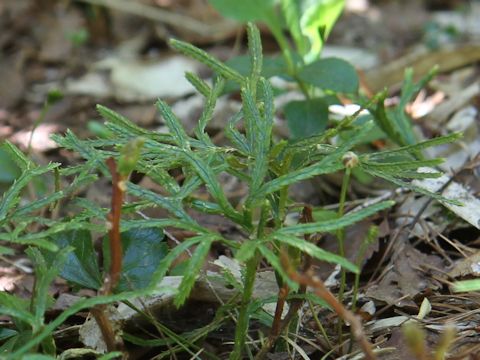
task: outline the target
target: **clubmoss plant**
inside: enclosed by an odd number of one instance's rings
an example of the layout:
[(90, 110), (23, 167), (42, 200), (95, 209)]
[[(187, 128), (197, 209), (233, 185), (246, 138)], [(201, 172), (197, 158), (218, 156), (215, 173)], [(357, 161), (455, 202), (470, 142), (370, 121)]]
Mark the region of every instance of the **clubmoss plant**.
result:
[[(441, 160), (417, 160), (416, 154), (424, 148), (456, 140), (458, 134), (382, 152), (363, 154), (353, 153), (355, 145), (363, 141), (373, 127), (373, 121), (357, 123), (357, 115), (346, 117), (334, 127), (318, 135), (294, 141), (278, 140), (272, 133), (275, 112), (272, 86), (262, 75), (262, 48), (258, 28), (248, 23), (248, 39), (252, 72), (245, 76), (192, 45), (176, 40), (170, 41), (173, 47), (209, 66), (216, 74), (211, 86), (192, 73), (186, 77), (205, 98), (205, 107), (192, 134), (188, 134), (165, 101), (159, 100), (156, 105), (169, 131), (166, 135), (143, 129), (128, 119), (103, 106), (98, 106), (98, 111), (107, 121), (105, 125), (113, 138), (80, 140), (70, 130), (63, 136), (55, 135), (54, 140), (60, 145), (81, 155), (86, 160), (82, 164), (58, 170), (58, 176), (74, 178), (64, 189), (57, 185), (51, 193), (34, 202), (19, 205), (20, 192), (33, 178), (59, 168), (59, 164), (35, 165), (10, 143), (7, 148), (24, 172), (4, 195), (0, 203), (0, 240), (43, 248), (47, 255), (72, 246), (59, 275), (81, 286), (99, 290), (99, 296), (76, 303), (49, 324), (42, 327), (20, 345), (12, 347), (8, 358), (13, 359), (34, 349), (71, 315), (80, 310), (115, 301), (124, 301), (158, 291), (156, 287), (178, 256), (188, 250), (192, 251), (174, 301), (177, 306), (182, 306), (188, 297), (213, 243), (220, 243), (229, 248), (244, 267), (233, 349), (229, 359), (236, 360), (243, 358), (250, 320), (255, 308), (252, 304), (252, 292), (260, 262), (268, 262), (276, 271), (284, 302), (291, 295), (304, 295), (309, 280), (304, 278), (312, 258), (340, 265), (345, 270), (358, 274), (361, 269), (341, 256), (324, 250), (313, 243), (314, 233), (337, 232), (341, 240), (343, 228), (393, 206), (393, 201), (377, 202), (354, 211), (344, 212), (350, 169), (357, 166), (372, 175), (436, 198), (447, 199), (409, 184), (410, 179), (433, 177), (441, 174), (418, 172), (419, 167), (437, 165)], [(109, 210), (87, 199), (73, 198), (77, 211), (67, 218), (38, 217), (38, 211), (61, 201), (67, 201), (69, 195), (95, 181), (99, 174), (112, 178), (108, 165), (113, 157), (122, 176), (120, 185), (131, 200), (122, 204), (120, 227), (124, 258), (132, 262), (122, 268), (118, 285), (108, 293), (101, 294), (102, 272), (97, 263), (91, 240), (91, 233), (107, 234), (110, 229)], [(340, 171), (346, 171), (338, 218), (314, 222), (307, 207), (294, 204), (287, 196), (289, 187), (300, 181)], [(242, 108), (225, 125), (225, 134), (230, 143), (223, 146), (216, 145), (205, 130), (227, 79), (236, 82), (241, 90)], [(205, 214), (221, 215), (235, 223), (243, 237), (243, 241), (234, 241), (198, 222), (187, 209), (194, 209)], [(218, 179), (223, 172), (247, 184), (248, 193), (239, 204), (230, 201)], [(187, 230), (193, 234), (168, 252), (161, 244), (164, 227)], [(134, 170), (143, 173), (164, 189), (162, 195), (128, 181), (127, 174)], [(158, 206), (170, 214), (165, 218), (146, 218), (141, 216), (141, 210)], [(300, 209), (304, 212), (303, 222), (292, 225), (285, 224), (286, 213)], [(332, 146), (329, 139), (349, 129), (352, 135)], [(16, 318), (8, 303), (2, 303), (0, 311)], [(296, 313), (292, 312), (276, 329), (285, 328)], [(289, 254), (289, 269), (282, 265), (280, 254)], [(180, 184), (171, 174), (173, 170), (182, 172), (183, 180)], [(337, 299), (335, 303), (344, 318), (350, 316)], [(292, 269), (302, 269), (303, 274), (291, 280)], [(303, 302), (291, 300), (290, 307), (297, 310)], [(209, 198), (197, 196), (199, 189), (208, 190)], [(113, 255), (114, 250), (106, 242), (104, 253)], [(369, 100), (372, 107), (380, 96)]]

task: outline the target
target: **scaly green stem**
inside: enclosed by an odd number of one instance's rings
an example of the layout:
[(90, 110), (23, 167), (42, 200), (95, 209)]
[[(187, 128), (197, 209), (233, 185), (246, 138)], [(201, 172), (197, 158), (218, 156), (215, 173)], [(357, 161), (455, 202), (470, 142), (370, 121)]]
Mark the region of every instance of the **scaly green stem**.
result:
[(253, 291), (257, 269), (261, 258), (257, 252), (248, 262), (247, 260), (242, 301), (240, 306), (240, 310), (235, 333), (235, 343), (233, 351), (230, 355), (229, 360), (240, 360), (244, 348), (249, 325), (249, 319), (250, 315), (248, 311), (249, 305), (252, 299)]
[[(241, 305), (235, 333), (235, 343), (233, 351), (230, 355), (229, 360), (240, 360), (241, 358), (248, 332), (250, 315), (248, 309), (252, 298), (255, 280), (258, 266), (262, 257), (258, 251), (256, 251), (252, 258), (247, 261), (246, 266), (246, 272), (244, 278), (244, 286)], [(264, 231), (268, 217), (268, 213), (270, 208), (267, 200), (262, 207), (260, 217), (256, 231), (256, 238), (259, 239), (264, 236)]]
[[(349, 185), (351, 172), (351, 168), (347, 167), (343, 178), (338, 211), (338, 218), (341, 218), (344, 214), (344, 210), (346, 199), (347, 192)], [(345, 257), (345, 247), (344, 243), (345, 237), (345, 229), (341, 229), (337, 231), (337, 235), (339, 250), (338, 252), (340, 256)], [(342, 266), (341, 270), (341, 274), (340, 287), (338, 295), (338, 299), (339, 303), (343, 303), (343, 296), (345, 291), (346, 281), (346, 271)], [(342, 327), (343, 323), (339, 318), (338, 327), (338, 331), (339, 343), (343, 342), (342, 341)]]
[[(341, 191), (339, 205), (338, 214), (338, 218), (341, 218), (344, 214), (344, 210), (346, 199), (347, 191), (349, 186), (351, 171), (351, 169), (347, 167), (343, 178)], [(345, 247), (344, 243), (345, 235), (345, 231), (346, 230), (342, 229), (337, 232), (338, 243), (339, 245), (339, 255), (343, 257), (345, 256)], [(346, 283), (346, 271), (342, 266), (341, 273), (341, 280), (339, 294), (339, 301), (342, 302), (344, 292)]]

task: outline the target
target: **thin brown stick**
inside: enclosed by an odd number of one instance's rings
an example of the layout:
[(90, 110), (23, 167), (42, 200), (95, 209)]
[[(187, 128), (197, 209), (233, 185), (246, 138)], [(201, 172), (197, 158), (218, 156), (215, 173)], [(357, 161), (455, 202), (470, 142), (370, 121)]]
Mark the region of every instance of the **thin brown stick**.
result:
[(123, 345), (121, 341), (121, 338), (117, 338), (114, 329), (110, 320), (107, 314), (107, 307), (104, 303), (93, 307), (90, 311), (98, 325), (100, 329), (105, 343), (109, 352), (119, 350)]
[(345, 308), (325, 286), (322, 280), (316, 276), (310, 271), (306, 273), (298, 273), (291, 265), (286, 254), (282, 253), (281, 258), (282, 263), (291, 279), (299, 283), (300, 284), (314, 288), (316, 295), (326, 301), (337, 314), (340, 317), (351, 326), (353, 336), (359, 344), (367, 360), (376, 360), (377, 358), (373, 351), (371, 343), (368, 340), (365, 334), (360, 320), (352, 312)]

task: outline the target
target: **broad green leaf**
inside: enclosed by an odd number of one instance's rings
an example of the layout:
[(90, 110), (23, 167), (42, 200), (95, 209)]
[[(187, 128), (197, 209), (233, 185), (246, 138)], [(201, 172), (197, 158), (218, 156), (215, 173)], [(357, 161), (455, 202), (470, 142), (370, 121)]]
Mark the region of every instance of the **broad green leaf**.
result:
[(308, 63), (318, 59), (326, 39), (330, 33), (336, 21), (340, 15), (345, 5), (345, 0), (311, 0), (311, 1), (302, 1), (303, 8), (301, 13), (300, 26), (303, 34), (308, 37), (310, 44), (309, 52), (304, 57), (305, 61)]
[(287, 27), (294, 41), (297, 50), (299, 54), (303, 56), (306, 55), (309, 50), (310, 46), (308, 38), (303, 35), (300, 22), (302, 11), (300, 1), (296, 0), (280, 0), (283, 17), (285, 18), (285, 20)]
[(236, 20), (241, 22), (256, 21), (264, 21), (268, 22), (272, 16), (275, 16), (274, 7), (276, 0), (263, 0), (259, 1), (253, 0), (245, 0), (241, 1), (231, 0), (209, 0), (209, 3), (222, 15)]
[(358, 89), (359, 83), (358, 77), (355, 69), (351, 64), (344, 60), (334, 57), (321, 59), (303, 67), (299, 72), (298, 76), (301, 81), (315, 86), (321, 89), (326, 90), (343, 93), (356, 93)]
[[(102, 279), (97, 260), (97, 255), (94, 249), (92, 239), (89, 231), (79, 229), (60, 232), (51, 236), (50, 240), (61, 249), (71, 247), (74, 249), (67, 256), (66, 260), (59, 272), (60, 276), (69, 281), (81, 286), (93, 289), (98, 289), (102, 284)], [(44, 253), (47, 260), (52, 263), (57, 255), (56, 253)]]
[(175, 305), (179, 307), (184, 304), (184, 303), (188, 297), (197, 277), (200, 273), (202, 266), (213, 242), (216, 240), (217, 236), (216, 234), (212, 234), (206, 237), (201, 241), (193, 252), (189, 260), (181, 283), (178, 290), (178, 293), (174, 301)]
[(272, 233), (271, 236), (276, 238), (276, 234), (294, 235), (309, 234), (317, 232), (328, 232), (341, 229), (345, 227), (353, 224), (380, 211), (384, 210), (394, 205), (395, 201), (383, 201), (357, 211), (349, 212), (340, 218), (336, 219), (300, 224), (282, 228)]
[(305, 100), (293, 101), (289, 102), (284, 108), (285, 115), (290, 132), (293, 138), (305, 138), (321, 132), (326, 128), (328, 121), (328, 116), (329, 114), (327, 105), (322, 98), (314, 98)]
[(301, 238), (292, 235), (287, 233), (277, 232), (271, 235), (277, 240), (283, 243), (298, 249), (307, 254), (315, 258), (328, 262), (338, 264), (347, 269), (357, 274), (360, 271), (358, 267), (350, 262), (345, 258), (336, 254), (329, 252), (320, 248), (314, 244), (307, 241)]
[[(155, 271), (168, 252), (168, 247), (164, 238), (164, 234), (162, 228), (143, 228), (139, 227), (121, 233), (121, 238), (123, 251), (122, 270), (120, 281), (115, 290), (117, 292), (141, 289), (146, 287), (150, 284), (153, 275)], [(110, 265), (110, 250), (108, 244), (108, 238), (104, 238), (104, 271), (108, 272)]]

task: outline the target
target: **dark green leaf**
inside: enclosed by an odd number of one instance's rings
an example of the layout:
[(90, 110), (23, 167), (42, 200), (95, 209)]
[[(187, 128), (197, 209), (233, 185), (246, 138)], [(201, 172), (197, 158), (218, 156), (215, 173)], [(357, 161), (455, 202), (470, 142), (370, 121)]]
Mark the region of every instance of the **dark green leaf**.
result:
[[(168, 250), (168, 246), (164, 240), (164, 234), (162, 228), (146, 228), (138, 227), (121, 233), (121, 238), (123, 250), (122, 272), (120, 280), (115, 290), (117, 292), (132, 290), (142, 289), (146, 287), (150, 284), (153, 274), (167, 254)], [(110, 264), (110, 250), (108, 246), (108, 239), (104, 238), (104, 247), (105, 271), (108, 271)]]
[[(81, 286), (93, 289), (97, 289), (102, 285), (102, 280), (97, 261), (97, 255), (94, 249), (91, 236), (89, 230), (70, 230), (57, 233), (51, 236), (51, 242), (55, 244), (61, 249), (71, 246), (74, 250), (68, 254), (67, 258), (59, 274), (65, 279)], [(45, 253), (44, 255), (51, 264), (57, 255), (56, 253)]]
[(346, 61), (338, 58), (324, 58), (307, 65), (301, 69), (298, 75), (299, 79), (306, 83), (313, 85), (321, 89), (344, 93), (353, 93), (357, 92), (359, 84), (358, 76), (354, 67)]
[(260, 1), (252, 0), (245, 0), (241, 1), (233, 0), (209, 0), (209, 3), (221, 14), (226, 17), (229, 17), (242, 22), (253, 21), (259, 20), (260, 21), (268, 21), (273, 16), (275, 16), (274, 7), (275, 0), (264, 0)]
[(291, 101), (285, 106), (284, 111), (288, 126), (291, 134), (293, 138), (303, 138), (317, 134), (321, 132), (326, 128), (328, 120), (328, 105), (320, 98), (316, 98), (307, 100)]

